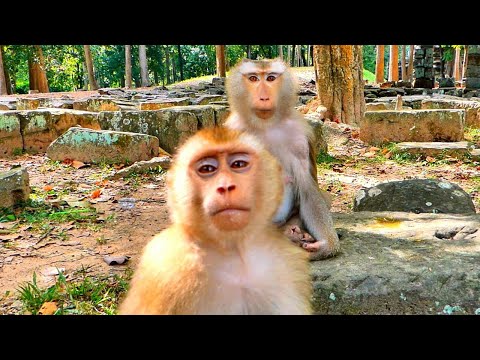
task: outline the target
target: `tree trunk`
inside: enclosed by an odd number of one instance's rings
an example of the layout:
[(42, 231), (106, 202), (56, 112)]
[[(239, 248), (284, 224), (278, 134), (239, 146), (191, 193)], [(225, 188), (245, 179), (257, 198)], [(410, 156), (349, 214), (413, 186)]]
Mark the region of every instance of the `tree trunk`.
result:
[(5, 70), (3, 60), (3, 45), (0, 45), (0, 95), (6, 95), (8, 94), (7, 87), (7, 83), (5, 74)]
[(296, 56), (296, 65), (297, 67), (301, 67), (302, 66), (301, 49), (301, 45), (297, 45)]
[(132, 86), (132, 64), (131, 49), (131, 45), (125, 45), (125, 88), (130, 89)]
[(146, 46), (144, 45), (139, 45), (139, 61), (140, 65), (141, 81), (141, 86), (143, 87), (147, 87), (150, 85), (148, 77), (148, 66), (146, 52)]
[(179, 64), (180, 76), (180, 80), (182, 81), (184, 80), (183, 69), (183, 62), (181, 49), (181, 45), (177, 45), (178, 52)]
[(334, 121), (350, 124), (358, 124), (363, 117), (365, 110), (363, 88), (364, 90), (363, 72), (362, 45), (314, 45), (314, 60), (318, 98), (322, 104), (327, 108), (326, 117)]
[(169, 84), (171, 83), (170, 72), (170, 59), (168, 45), (166, 47), (165, 53), (166, 71), (166, 78), (167, 84)]
[(279, 58), (283, 60), (284, 56), (283, 58), (283, 45), (278, 45), (278, 54)]
[(402, 45), (402, 49), (401, 66), (401, 78), (404, 82), (405, 81), (407, 80), (406, 65), (406, 45)]
[(291, 61), (290, 65), (293, 67), (295, 66), (296, 54), (296, 45), (291, 45), (292, 50)]
[(300, 54), (301, 66), (307, 66), (306, 51), (303, 47), (304, 46), (300, 46)]
[(413, 71), (414, 65), (413, 67), (414, 57), (414, 45), (410, 45), (409, 48), (409, 53), (408, 72), (408, 79), (409, 81), (413, 81)]
[(454, 75), (455, 81), (461, 81), (461, 70), (460, 72), (461, 66), (461, 48), (457, 47), (455, 50), (454, 70)]
[(176, 68), (175, 61), (172, 61), (172, 75), (174, 84), (176, 81), (177, 83), (177, 77)]
[(91, 54), (90, 45), (83, 45), (84, 49), (86, 66), (87, 66), (88, 76), (90, 86), (90, 90), (97, 90), (98, 86), (94, 75), (93, 63)]
[(83, 74), (82, 78), (83, 82), (83, 88), (84, 90), (88, 90), (88, 83), (89, 85), (88, 78), (88, 73), (87, 68), (85, 60), (83, 63), (82, 61)]
[(466, 72), (468, 61), (468, 45), (464, 45), (464, 56), (462, 68), (462, 74), (461, 83), (463, 87), (465, 80)]
[(226, 77), (225, 60), (225, 45), (215, 45), (216, 47), (216, 62), (217, 76), (220, 77)]
[(398, 81), (398, 45), (390, 45), (389, 68), (389, 72), (388, 81)]
[(28, 62), (29, 68), (29, 86), (30, 90), (37, 90), (41, 93), (49, 93), (48, 82), (46, 75), (45, 64), (43, 55), (43, 51), (39, 45), (32, 45), (33, 52), (29, 52)]
[(9, 74), (8, 68), (3, 61), (4, 58), (3, 45), (0, 45), (0, 56), (2, 61), (3, 67), (3, 75), (5, 79), (5, 83), (6, 89), (8, 95), (15, 93), (15, 87), (11, 85), (13, 81), (11, 81), (10, 72)]
[(311, 52), (311, 45), (308, 45), (307, 48), (306, 62), (306, 66), (310, 66), (311, 58), (310, 56)]
[(247, 58), (250, 59), (251, 59), (251, 45), (247, 45), (246, 48)]
[(375, 81), (377, 84), (385, 82), (384, 81), (384, 45), (377, 45), (376, 61), (375, 74)]

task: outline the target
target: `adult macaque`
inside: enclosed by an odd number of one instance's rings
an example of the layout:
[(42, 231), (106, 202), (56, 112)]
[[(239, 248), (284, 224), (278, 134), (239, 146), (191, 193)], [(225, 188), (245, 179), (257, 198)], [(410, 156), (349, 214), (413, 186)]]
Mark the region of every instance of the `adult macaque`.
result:
[(157, 235), (147, 244), (134, 275), (128, 292), (119, 309), (119, 314), (311, 314), (311, 284), (307, 253), (292, 243), (273, 222), (273, 217), (282, 199), (283, 189), (280, 165), (255, 136), (225, 128), (202, 129), (182, 145), (177, 152), (167, 178), (169, 208), (173, 225)]
[[(244, 59), (232, 69), (226, 83), (227, 91), (231, 112), (225, 124), (229, 128), (243, 130), (255, 135), (280, 162), (284, 170), (285, 188), (282, 203), (273, 220), (279, 225), (285, 225), (284, 229), (291, 240), (297, 242), (305, 249), (311, 252), (310, 260), (316, 260), (335, 255), (339, 249), (339, 241), (330, 212), (330, 204), (326, 193), (321, 192), (318, 187), (315, 157), (313, 149), (314, 134), (308, 123), (295, 108), (298, 83), (289, 67), (281, 59), (265, 60), (250, 60)], [(302, 228), (308, 232), (303, 232)]]

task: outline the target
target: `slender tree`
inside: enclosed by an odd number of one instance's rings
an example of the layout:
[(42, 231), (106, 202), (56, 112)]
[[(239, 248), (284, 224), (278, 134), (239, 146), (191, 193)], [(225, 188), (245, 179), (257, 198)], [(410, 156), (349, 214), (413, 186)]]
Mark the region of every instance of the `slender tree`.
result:
[(182, 81), (184, 80), (183, 67), (183, 61), (181, 49), (181, 45), (177, 45), (177, 49), (178, 53), (179, 62), (180, 80)]
[(226, 77), (225, 58), (225, 45), (216, 45), (216, 60), (217, 76), (222, 77)]
[(148, 66), (146, 52), (146, 46), (144, 45), (139, 45), (139, 61), (140, 65), (141, 81), (141, 85), (142, 87), (146, 87), (150, 86), (150, 83), (148, 77)]
[(458, 47), (455, 47), (455, 51), (454, 68), (454, 77), (456, 81), (460, 81), (462, 80), (461, 77), (461, 50), (460, 46), (456, 46)]
[(90, 86), (90, 90), (97, 90), (98, 88), (97, 82), (95, 78), (93, 64), (91, 53), (90, 45), (83, 45), (84, 49), (85, 60), (88, 73), (88, 77)]
[(132, 62), (131, 49), (131, 45), (125, 45), (125, 87), (128, 89), (132, 87)]
[(322, 104), (327, 108), (326, 117), (334, 121), (351, 124), (358, 124), (363, 117), (365, 110), (363, 88), (364, 88), (363, 73), (362, 45), (314, 45), (314, 60), (318, 98)]
[(398, 45), (390, 45), (389, 69), (389, 72), (388, 81), (398, 81)]
[(468, 45), (464, 45), (464, 56), (462, 68), (462, 74), (461, 83), (463, 87), (464, 85), (464, 80), (466, 75), (466, 71), (468, 63)]
[(402, 45), (402, 49), (401, 66), (401, 78), (404, 82), (405, 81), (407, 80), (406, 63), (406, 45)]
[(283, 45), (278, 45), (278, 50), (279, 58), (283, 60), (284, 56), (283, 58)]
[(166, 45), (165, 52), (165, 71), (167, 84), (169, 84), (171, 83), (170, 72), (170, 56), (169, 49), (168, 45)]
[(377, 45), (376, 50), (376, 58), (375, 77), (375, 81), (378, 85), (378, 83), (383, 83), (384, 81), (384, 45)]
[(409, 81), (413, 81), (413, 76), (414, 60), (414, 45), (409, 45), (409, 53), (408, 72), (408, 79)]
[(0, 95), (7, 95), (8, 93), (7, 88), (7, 84), (6, 79), (4, 66), (3, 59), (3, 45), (0, 45)]

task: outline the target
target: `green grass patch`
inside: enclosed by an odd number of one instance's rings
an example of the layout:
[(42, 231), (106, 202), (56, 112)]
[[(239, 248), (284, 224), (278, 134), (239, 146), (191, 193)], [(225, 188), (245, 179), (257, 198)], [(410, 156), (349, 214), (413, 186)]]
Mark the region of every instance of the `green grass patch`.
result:
[(370, 70), (363, 69), (363, 79), (368, 81), (368, 83), (375, 83), (375, 74), (369, 71)]
[(317, 154), (316, 160), (317, 164), (318, 165), (322, 168), (330, 169), (336, 164), (343, 164), (344, 160), (336, 158), (335, 157), (330, 155), (331, 154), (321, 152)]
[(55, 302), (57, 309), (54, 315), (66, 315), (70, 314), (89, 315), (99, 314), (102, 315), (112, 315), (116, 313), (120, 298), (127, 290), (133, 271), (128, 267), (122, 275), (88, 276), (88, 268), (82, 268), (74, 273), (71, 280), (67, 280), (64, 274), (60, 272), (56, 280), (55, 284), (47, 288), (41, 288), (37, 283), (36, 273), (33, 273), (33, 278), (31, 282), (26, 282), (17, 289), (18, 298), (22, 303), (24, 311), (37, 315), (42, 306), (46, 302)]
[(29, 200), (21, 207), (17, 209), (6, 208), (0, 209), (0, 222), (19, 221), (19, 224), (27, 224), (32, 225), (33, 230), (35, 230), (43, 232), (48, 231), (57, 224), (70, 222), (81, 223), (95, 223), (97, 216), (95, 208), (73, 208), (67, 207), (63, 208), (50, 205), (41, 201)]

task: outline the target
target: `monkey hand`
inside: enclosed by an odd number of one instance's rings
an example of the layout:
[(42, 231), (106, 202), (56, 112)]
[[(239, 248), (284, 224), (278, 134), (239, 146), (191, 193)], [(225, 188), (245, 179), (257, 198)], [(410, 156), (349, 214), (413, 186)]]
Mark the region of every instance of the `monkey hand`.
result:
[(290, 225), (292, 226), (288, 226), (285, 230), (285, 233), (290, 240), (295, 243), (302, 247), (304, 243), (316, 241), (311, 237), (311, 235), (306, 232), (302, 231), (302, 229), (297, 225)]
[(309, 239), (305, 238), (302, 242), (300, 246), (304, 249), (310, 253), (310, 261), (314, 261), (323, 259), (334, 256), (337, 253), (338, 249), (332, 248), (329, 242), (325, 240), (316, 240), (312, 238), (308, 233)]
[[(332, 246), (332, 243), (327, 241), (323, 239), (317, 240), (311, 236), (308, 232), (302, 230), (300, 226), (295, 224), (291, 224), (286, 227), (284, 231), (285, 235), (294, 243), (310, 253), (310, 261), (314, 261), (323, 259), (334, 256), (338, 251), (338, 247)], [(338, 241), (333, 243), (338, 244)]]

